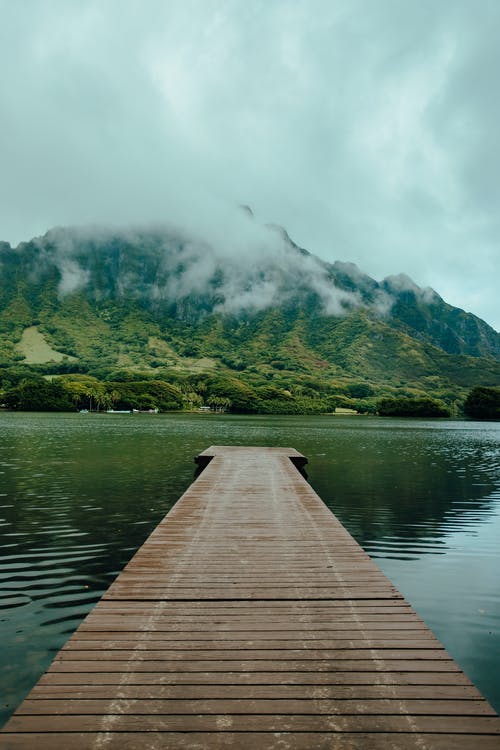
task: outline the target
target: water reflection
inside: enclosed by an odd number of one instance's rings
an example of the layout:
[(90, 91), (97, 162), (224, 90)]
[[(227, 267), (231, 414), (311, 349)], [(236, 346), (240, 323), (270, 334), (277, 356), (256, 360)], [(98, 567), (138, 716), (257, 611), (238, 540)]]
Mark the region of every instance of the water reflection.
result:
[(418, 422), (356, 418), (249, 417), (193, 415), (174, 416), (86, 415), (21, 415), (0, 413), (0, 626), (3, 645), (1, 671), (4, 719), (12, 711), (89, 609), (192, 480), (195, 467), (192, 457), (212, 444), (291, 445), (309, 457), (309, 481), (355, 537), (402, 590), (492, 702), (500, 708), (499, 583), (500, 425), (453, 422)]

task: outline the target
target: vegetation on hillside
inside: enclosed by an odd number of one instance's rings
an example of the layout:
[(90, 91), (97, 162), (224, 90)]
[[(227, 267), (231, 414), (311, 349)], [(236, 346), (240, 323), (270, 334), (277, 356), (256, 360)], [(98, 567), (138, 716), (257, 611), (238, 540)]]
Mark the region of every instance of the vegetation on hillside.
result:
[(397, 398), (385, 398), (380, 400), (377, 405), (377, 411), (380, 416), (403, 417), (433, 418), (440, 417), (450, 417), (450, 409), (441, 401), (429, 398), (409, 398), (399, 397)]
[[(324, 264), (286, 239), (290, 270), (282, 270), (277, 262), (250, 272), (204, 259), (207, 248), (196, 248), (184, 238), (149, 233), (126, 238), (82, 236), (63, 229), (14, 249), (0, 243), (0, 402), (12, 408), (49, 408), (150, 409), (196, 409), (202, 406), (242, 412), (305, 414), (331, 412), (339, 406), (370, 414), (388, 408), (386, 401), (433, 399), (452, 415), (459, 414), (468, 391), (476, 387), (496, 388), (500, 380), (500, 336), (482, 321), (444, 303), (439, 296), (390, 279), (379, 284), (348, 264)], [(277, 293), (263, 304), (256, 302), (269, 285)], [(328, 312), (328, 295), (339, 304), (334, 313)], [(207, 266), (211, 272), (200, 284), (199, 275)], [(234, 307), (239, 299), (249, 303)]]

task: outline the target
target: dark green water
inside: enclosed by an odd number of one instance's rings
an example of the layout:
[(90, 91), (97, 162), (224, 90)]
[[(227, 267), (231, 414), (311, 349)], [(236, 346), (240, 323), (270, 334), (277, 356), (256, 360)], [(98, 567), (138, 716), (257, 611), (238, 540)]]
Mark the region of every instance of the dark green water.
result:
[(309, 457), (309, 480), (318, 493), (387, 574), (393, 580), (496, 709), (500, 710), (500, 423), (413, 421), (347, 417), (248, 417), (225, 415), (133, 415), (15, 414), (0, 412), (0, 635), (1, 725), (37, 680), (54, 655), (142, 542), (193, 479), (193, 457), (211, 444), (283, 445), (294, 447)]

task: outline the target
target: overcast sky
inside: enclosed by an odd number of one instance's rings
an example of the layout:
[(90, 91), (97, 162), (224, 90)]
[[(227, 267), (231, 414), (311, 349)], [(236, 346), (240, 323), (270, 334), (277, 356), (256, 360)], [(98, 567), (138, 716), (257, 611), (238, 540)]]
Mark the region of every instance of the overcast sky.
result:
[(351, 261), (377, 279), (404, 271), (422, 286), (432, 286), (449, 302), (477, 314), (500, 331), (500, 1), (494, 0), (94, 0), (0, 0), (0, 238), (16, 244), (57, 225), (95, 223), (123, 225), (164, 221), (214, 235), (238, 231), (228, 212), (241, 202), (252, 206), (258, 221), (282, 223), (296, 242), (326, 260)]

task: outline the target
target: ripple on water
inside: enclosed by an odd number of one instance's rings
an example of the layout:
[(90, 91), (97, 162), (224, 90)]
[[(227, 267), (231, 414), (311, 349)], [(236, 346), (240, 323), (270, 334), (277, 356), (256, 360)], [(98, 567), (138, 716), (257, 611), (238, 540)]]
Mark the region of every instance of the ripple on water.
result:
[(22, 607), (28, 604), (32, 601), (30, 597), (26, 596), (17, 595), (13, 596), (0, 594), (0, 609), (5, 610), (13, 608)]

